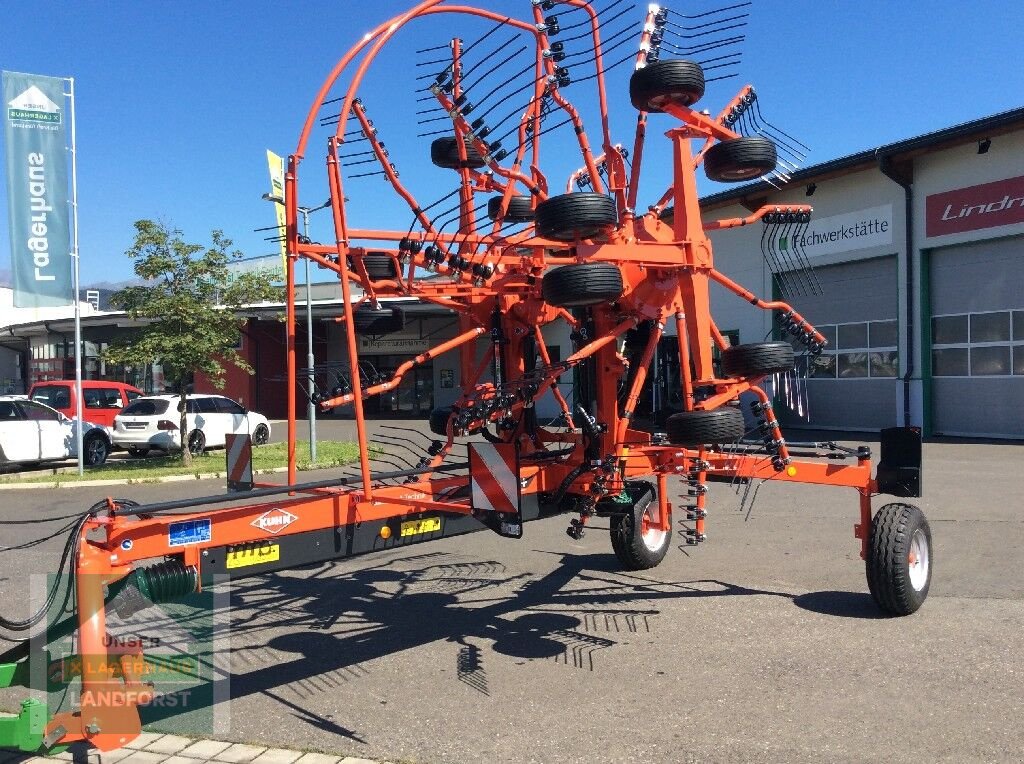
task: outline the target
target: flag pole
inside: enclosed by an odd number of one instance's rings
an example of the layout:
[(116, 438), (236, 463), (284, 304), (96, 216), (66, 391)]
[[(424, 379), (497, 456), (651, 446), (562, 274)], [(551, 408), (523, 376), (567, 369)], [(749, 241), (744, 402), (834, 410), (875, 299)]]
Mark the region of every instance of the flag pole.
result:
[(70, 108), (72, 175), (73, 263), (73, 293), (74, 315), (76, 412), (75, 431), (78, 473), (81, 477), (84, 473), (83, 434), (83, 404), (81, 351), (82, 347), (80, 306), (79, 231), (77, 193), (76, 115), (75, 110), (75, 98), (74, 77), (67, 78), (70, 85)]

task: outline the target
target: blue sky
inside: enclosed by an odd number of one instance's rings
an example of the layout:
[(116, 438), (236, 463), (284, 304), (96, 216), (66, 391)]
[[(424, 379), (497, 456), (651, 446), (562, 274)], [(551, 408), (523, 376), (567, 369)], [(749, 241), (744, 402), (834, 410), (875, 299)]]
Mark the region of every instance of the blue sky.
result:
[[(76, 78), (82, 268), (83, 284), (130, 278), (131, 262), (126, 256), (136, 218), (159, 218), (182, 230), (188, 240), (207, 241), (210, 229), (222, 228), (248, 257), (272, 253), (275, 247), (252, 229), (273, 224), (272, 206), (260, 198), (268, 189), (265, 149), (291, 154), (312, 99), (330, 68), (363, 33), (409, 6), (398, 2), (248, 2), (187, 3), (9, 0), (3, 6), (0, 69)], [(844, 2), (753, 0), (738, 77), (710, 85), (701, 106), (715, 112), (746, 82), (757, 87), (764, 116), (811, 147), (808, 165), (1012, 108), (1024, 104), (1024, 68), (1019, 63), (1024, 7), (1012, 2)], [(429, 164), (429, 138), (417, 138), (415, 91), (417, 49), (442, 44), (456, 34), (472, 42), (486, 27), (445, 13), (400, 32), (371, 70), (360, 94), (401, 174), (422, 205), (453, 189), (454, 175)], [(382, 178), (348, 181), (352, 225), (407, 229), (411, 216)], [(655, 116), (649, 130), (640, 206), (652, 203), (667, 185), (668, 144), (658, 135), (673, 125), (670, 117)], [(580, 163), (571, 131), (562, 129), (543, 136), (544, 167), (552, 188), (564, 187), (566, 174)], [(327, 131), (315, 131), (300, 174), (300, 203), (313, 207), (327, 199), (323, 158)], [(635, 113), (627, 98), (628, 63), (608, 73), (614, 140), (631, 146)], [(592, 82), (572, 84), (564, 93), (583, 110), (592, 143), (601, 143)], [(5, 195), (0, 183), (0, 271), (10, 266)], [(489, 0), (480, 6), (528, 19), (529, 0)], [(668, 7), (693, 14), (736, 2), (697, 0)], [(638, 28), (645, 2), (605, 28), (610, 35), (629, 22)], [(332, 240), (327, 212), (312, 219), (313, 238)], [(512, 33), (493, 35), (477, 52), (505, 45)], [(585, 76), (586, 65), (572, 66), (573, 77)], [(703, 181), (703, 194), (720, 189)], [(615, 0), (595, 0), (598, 10)], [(609, 16), (630, 5), (624, 0)]]

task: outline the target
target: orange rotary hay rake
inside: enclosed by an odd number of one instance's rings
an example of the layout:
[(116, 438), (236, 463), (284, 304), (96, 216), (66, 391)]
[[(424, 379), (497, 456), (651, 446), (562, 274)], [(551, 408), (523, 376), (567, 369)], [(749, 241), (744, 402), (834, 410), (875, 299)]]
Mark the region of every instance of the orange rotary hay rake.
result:
[[(570, 537), (581, 538), (593, 516), (609, 517), (612, 550), (625, 569), (658, 566), (679, 532), (688, 544), (704, 542), (709, 480), (769, 480), (853, 488), (860, 499), (856, 528), (873, 598), (887, 613), (908, 614), (920, 607), (929, 589), (931, 536), (924, 514), (910, 504), (890, 503), (872, 513), (874, 495), (919, 496), (921, 440), (913, 429), (883, 431), (881, 461), (875, 474), (869, 450), (830, 443), (786, 443), (763, 382), (794, 369), (794, 345), (813, 357), (827, 342), (787, 301), (762, 299), (716, 270), (708, 231), (760, 223), (767, 231), (794, 231), (810, 220), (809, 206), (767, 206), (742, 219), (703, 221), (695, 179), (700, 167), (711, 180), (784, 182), (803, 146), (762, 119), (754, 88), (745, 87), (715, 116), (694, 108), (705, 92), (705, 74), (727, 60), (742, 13), (727, 9), (688, 19), (656, 6), (638, 12), (617, 2), (600, 14), (582, 0), (533, 0), (524, 19), (440, 0), (427, 0), (372, 30), (335, 65), (310, 109), (286, 172), (288, 485), (254, 487), (239, 507), (239, 493), (143, 506), (115, 499), (94, 508), (71, 528), (67, 562), (76, 581), (76, 613), (62, 628), (76, 634), (81, 703), (48, 719), (26, 706), (17, 743), (26, 750), (86, 740), (101, 751), (120, 747), (140, 732), (139, 706), (152, 702), (155, 691), (138, 672), (143, 646), (111, 638), (105, 625), (108, 609), (131, 598), (136, 609), (184, 596), (225, 578), (257, 574), (485, 529), (517, 539), (528, 521), (564, 513)], [(316, 370), (297, 368), (295, 266), (301, 257), (337, 275), (343, 297), (345, 371), (312, 392), (318, 408), (353, 407), (361, 457), (358, 474), (309, 484), (296, 481), (295, 440), (297, 397)], [(457, 38), (424, 50), (420, 117), (438, 133), (429, 145), (431, 162), (456, 180), (455, 191), (424, 207), (404, 183), (368, 114), (363, 82), (383, 49), (407, 27), (442, 14), (474, 17), (486, 30), (474, 43)], [(436, 436), (415, 463), (375, 472), (364, 414), (367, 398), (393, 392), (411, 370), (447, 353), (457, 354), (461, 390), (452, 405), (434, 410), (429, 425)], [(381, 375), (359, 356), (359, 336), (386, 334), (403, 321), (392, 297), (440, 306), (457, 314), (457, 333)], [(637, 429), (632, 421), (657, 349), (668, 325), (677, 331), (682, 407), (658, 434)], [(300, 234), (300, 169), (316, 124), (334, 127), (327, 141), (326, 166), (335, 244), (317, 244)], [(712, 318), (709, 294), (714, 283), (761, 310), (774, 311), (792, 340), (730, 346)], [(393, 230), (362, 229), (345, 206), (355, 178), (381, 175), (414, 222)], [(765, 257), (785, 297), (816, 288), (813, 273), (800, 249), (779, 247), (772, 232), (763, 238)], [(628, 98), (638, 115), (630, 149), (612, 141), (606, 74), (617, 65), (633, 63)], [(637, 210), (642, 162), (656, 149), (671, 168), (670, 188), (645, 210)], [(573, 150), (581, 157), (565, 188), (544, 174), (541, 160), (563, 160)], [(572, 338), (573, 351), (557, 361), (548, 356), (544, 332), (563, 328)], [(27, 642), (0, 658), (0, 679), (24, 676)], [(571, 97), (578, 92), (598, 108), (600, 129), (592, 139)], [(547, 394), (561, 409), (561, 426), (541, 426), (534, 403)], [(556, 151), (541, 155), (541, 138), (564, 126)], [(669, 502), (669, 477), (684, 482), (683, 504)], [(558, 384), (565, 374), (574, 378), (571, 406)], [(749, 399), (755, 426), (747, 427), (739, 396)], [(27, 631), (42, 619), (37, 618), (3, 625)], [(649, 142), (647, 130), (654, 121), (665, 131)]]

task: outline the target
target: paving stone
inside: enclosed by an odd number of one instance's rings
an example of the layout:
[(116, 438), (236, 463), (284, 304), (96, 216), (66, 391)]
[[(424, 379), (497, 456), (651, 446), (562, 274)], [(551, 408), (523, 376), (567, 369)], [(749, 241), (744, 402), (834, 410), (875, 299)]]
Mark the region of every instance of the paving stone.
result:
[(243, 744), (233, 744), (217, 755), (216, 760), (219, 762), (227, 762), (231, 764), (242, 764), (246, 762), (250, 762), (266, 750), (264, 747), (255, 746)]
[(164, 754), (153, 752), (135, 750), (128, 756), (120, 760), (119, 764), (160, 764), (168, 757)]
[(272, 748), (267, 750), (263, 753), (253, 760), (253, 764), (292, 764), (302, 755), (302, 751), (298, 751), (283, 749), (276, 749)]
[(222, 741), (210, 740), (202, 740), (193, 743), (179, 753), (182, 756), (200, 759), (216, 759), (221, 752), (231, 746), (231, 743)]
[(163, 733), (142, 733), (123, 747), (133, 749), (140, 750), (151, 744), (163, 736)]
[(100, 764), (113, 764), (121, 761), (134, 752), (132, 748), (122, 748), (107, 752), (100, 753)]
[(336, 764), (340, 761), (340, 757), (314, 752), (303, 754), (296, 764)]
[(186, 757), (182, 755), (174, 755), (165, 759), (161, 764), (202, 764), (205, 760)]
[(176, 754), (192, 744), (195, 740), (175, 735), (165, 735), (143, 748), (147, 751), (166, 754), (167, 755)]
[(380, 764), (376, 761), (363, 758), (351, 757), (346, 757), (341, 760), (340, 764)]

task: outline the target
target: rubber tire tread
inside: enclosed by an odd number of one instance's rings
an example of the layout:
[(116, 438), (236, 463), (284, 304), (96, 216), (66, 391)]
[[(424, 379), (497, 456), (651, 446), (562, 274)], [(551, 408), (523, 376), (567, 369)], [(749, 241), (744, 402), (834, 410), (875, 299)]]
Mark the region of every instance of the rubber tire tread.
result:
[(633, 503), (632, 512), (614, 515), (610, 519), (610, 535), (613, 552), (625, 570), (634, 571), (654, 568), (664, 559), (672, 543), (673, 534), (670, 529), (666, 534), (664, 544), (657, 550), (650, 550), (643, 541), (639, 530), (642, 526), (642, 514), (651, 503), (657, 506), (657, 492), (651, 484), (647, 483), (645, 491), (650, 491), (651, 502), (644, 504), (642, 495)]
[(754, 179), (774, 170), (778, 162), (777, 150), (772, 140), (755, 136), (744, 136), (715, 143), (705, 154), (703, 163), (705, 174), (712, 181), (731, 183), (740, 182)]
[(435, 139), (431, 144), (430, 153), (432, 163), (436, 166), (448, 169), (460, 169), (464, 167), (474, 169), (482, 168), (486, 164), (476, 148), (470, 143), (466, 142), (466, 151), (467, 159), (464, 165), (460, 160), (456, 140), (458, 139), (449, 136)]
[(447, 436), (447, 424), (453, 410), (451, 406), (433, 408), (429, 417), (429, 426), (432, 433), (444, 436)]
[(550, 197), (538, 204), (535, 213), (535, 228), (538, 236), (559, 241), (570, 241), (592, 238), (616, 226), (618, 221), (615, 202), (611, 197), (595, 192), (577, 192)]
[(401, 317), (391, 308), (385, 308), (377, 310), (369, 306), (362, 306), (353, 312), (353, 322), (357, 333), (377, 336), (392, 333), (404, 327)]
[[(521, 223), (534, 221), (534, 210), (532, 206), (532, 197), (527, 195), (514, 195), (510, 197), (504, 221), (510, 223)], [(503, 196), (490, 197), (488, 204), (488, 217), (492, 220), (496, 220), (500, 211)]]
[(682, 93), (683, 98), (678, 100), (680, 105), (689, 107), (701, 99), (705, 92), (705, 77), (702, 67), (695, 61), (676, 59), (653, 62), (635, 71), (631, 76), (629, 86), (630, 101), (636, 109), (653, 113), (662, 113), (663, 109), (651, 103), (651, 99)]
[[(920, 608), (927, 596), (934, 568), (934, 551), (930, 527), (924, 514), (917, 506), (901, 503), (891, 503), (881, 507), (872, 519), (868, 545), (866, 568), (868, 587), (873, 599), (882, 610), (897, 616), (909, 615)], [(909, 581), (908, 558), (912, 538), (917, 529), (923, 529), (928, 543), (929, 565), (928, 579), (921, 591), (915, 590)]]
[(383, 280), (391, 280), (398, 277), (398, 269), (394, 260), (389, 254), (379, 253), (367, 253), (362, 258), (363, 264), (371, 281), (375, 282)]
[(670, 415), (666, 422), (666, 429), (669, 440), (673, 445), (690, 446), (731, 443), (740, 439), (746, 432), (742, 411), (731, 406), (726, 406), (717, 409), (685, 411)]
[(795, 368), (794, 348), (787, 342), (768, 342), (733, 346), (725, 349), (721, 357), (721, 366), (723, 374), (727, 377), (745, 377), (750, 378), (786, 372)]
[(623, 291), (622, 275), (618, 267), (610, 263), (585, 263), (562, 266), (551, 270), (544, 275), (542, 283), (542, 296), (547, 303), (556, 307), (583, 307), (613, 301), (619, 298)]

